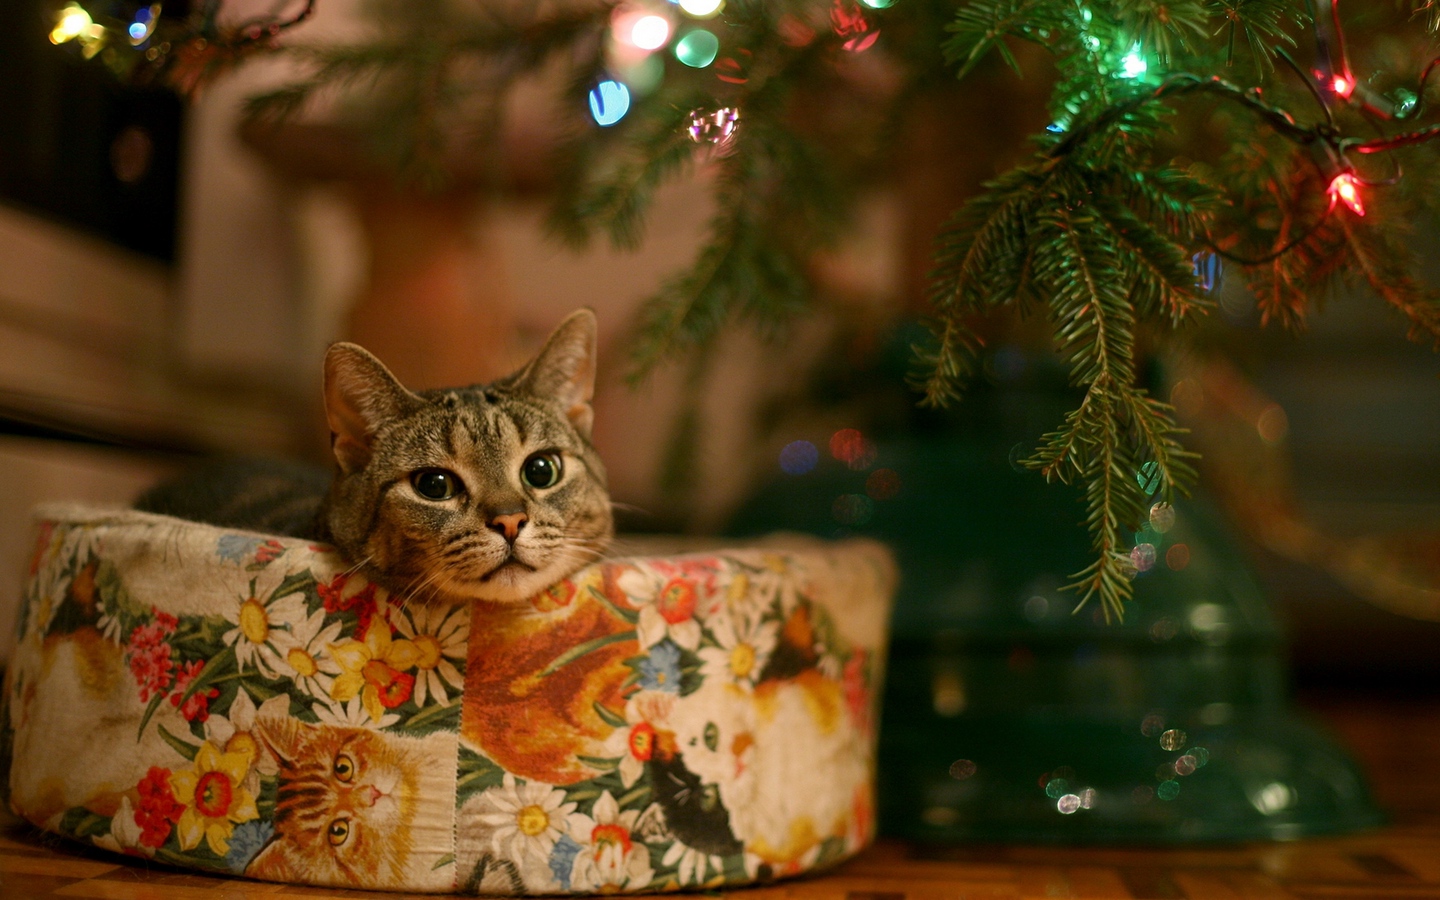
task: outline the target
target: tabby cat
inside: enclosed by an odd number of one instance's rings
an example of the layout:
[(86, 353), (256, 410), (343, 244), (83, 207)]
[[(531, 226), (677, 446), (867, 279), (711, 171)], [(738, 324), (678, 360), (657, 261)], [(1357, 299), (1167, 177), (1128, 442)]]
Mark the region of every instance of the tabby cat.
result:
[(604, 467), (590, 441), (596, 348), (596, 322), (592, 311), (579, 309), (559, 325), (536, 357), (515, 373), (490, 384), (415, 392), (405, 389), (377, 358), (353, 343), (333, 344), (325, 359), (324, 402), (337, 469), (331, 477), (286, 464), (231, 462), (152, 489), (136, 503), (138, 509), (230, 527), (280, 533), (333, 544), (364, 576), (399, 595), (424, 602), (513, 601), (527, 599), (601, 555), (614, 532)]

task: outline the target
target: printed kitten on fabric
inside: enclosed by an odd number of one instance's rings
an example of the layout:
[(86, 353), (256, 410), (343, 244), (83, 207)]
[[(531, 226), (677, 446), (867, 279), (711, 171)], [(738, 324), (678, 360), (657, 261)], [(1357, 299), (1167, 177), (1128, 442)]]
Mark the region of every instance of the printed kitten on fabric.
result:
[(332, 543), (360, 574), (400, 596), (424, 602), (515, 601), (527, 599), (600, 556), (613, 536), (613, 518), (603, 465), (590, 441), (596, 353), (596, 319), (590, 310), (578, 310), (560, 323), (537, 356), (520, 370), (491, 384), (411, 392), (376, 358), (358, 345), (339, 342), (326, 353), (324, 401), (337, 470), (327, 486), (322, 475), (295, 467), (264, 464), (232, 464), (157, 487), (136, 501), (138, 509), (225, 526), (278, 533)]
[(278, 784), (273, 818), (274, 836), (244, 870), (247, 876), (274, 881), (391, 888), (420, 883), (435, 869), (442, 849), (448, 847), (454, 791), (444, 763), (454, 755), (453, 739), (441, 732), (420, 739), (386, 734), (367, 729), (311, 726), (290, 718), (272, 718), (259, 721), (255, 736), (277, 765)]

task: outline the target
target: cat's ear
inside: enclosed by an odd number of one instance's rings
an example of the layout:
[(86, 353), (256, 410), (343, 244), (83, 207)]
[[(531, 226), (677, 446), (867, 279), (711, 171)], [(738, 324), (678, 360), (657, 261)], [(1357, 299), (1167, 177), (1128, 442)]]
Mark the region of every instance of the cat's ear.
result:
[(592, 399), (594, 394), (597, 348), (597, 321), (594, 313), (588, 309), (580, 309), (571, 314), (554, 330), (537, 356), (513, 377), (516, 388), (538, 397), (555, 400), (561, 405), (571, 423), (582, 436), (589, 439), (593, 421)]
[(348, 474), (363, 468), (371, 457), (374, 437), (384, 423), (399, 417), (423, 404), (423, 400), (405, 388), (375, 356), (356, 344), (341, 342), (331, 346), (326, 354), (324, 369), (324, 404), (331, 436), (332, 450), (342, 472)]

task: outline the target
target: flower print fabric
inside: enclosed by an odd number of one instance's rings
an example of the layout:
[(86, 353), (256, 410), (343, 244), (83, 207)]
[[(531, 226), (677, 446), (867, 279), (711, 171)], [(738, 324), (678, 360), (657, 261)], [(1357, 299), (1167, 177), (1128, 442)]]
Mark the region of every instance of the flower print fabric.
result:
[(871, 839), (875, 703), (894, 568), (883, 548), (859, 541), (600, 561), (514, 608), (405, 604), (355, 574), (329, 548), (136, 513), (57, 509), (41, 522), (0, 715), (0, 763), (9, 758), (8, 803), (45, 829), (112, 851), (209, 872), (350, 887), (439, 892), (596, 893), (714, 888), (820, 868), (851, 855)]

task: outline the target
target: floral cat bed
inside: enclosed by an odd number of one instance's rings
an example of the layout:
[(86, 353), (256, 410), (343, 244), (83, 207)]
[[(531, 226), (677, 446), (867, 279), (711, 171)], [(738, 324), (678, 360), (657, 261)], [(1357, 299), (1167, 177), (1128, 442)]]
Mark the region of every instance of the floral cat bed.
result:
[(407, 606), (358, 576), (328, 547), (133, 512), (48, 508), (42, 516), (0, 715), (0, 769), (8, 765), (8, 803), (19, 815), (56, 834), (164, 863), (230, 875), (331, 886), (464, 893), (574, 893), (715, 887), (804, 872), (852, 855), (872, 838), (876, 703), (894, 569), (886, 550), (868, 541), (805, 544), (601, 560), (519, 606)]

